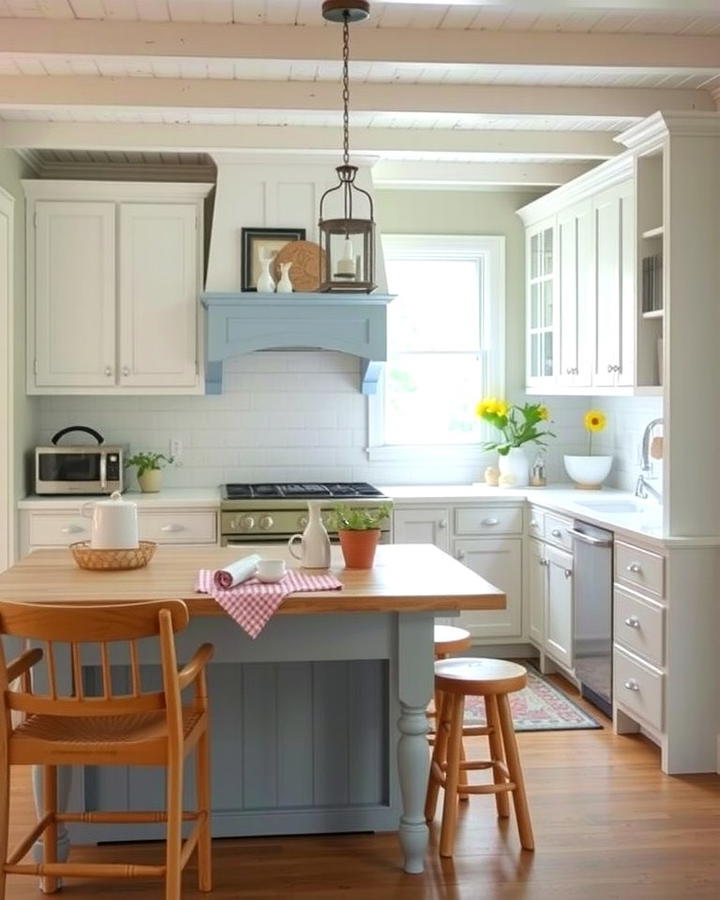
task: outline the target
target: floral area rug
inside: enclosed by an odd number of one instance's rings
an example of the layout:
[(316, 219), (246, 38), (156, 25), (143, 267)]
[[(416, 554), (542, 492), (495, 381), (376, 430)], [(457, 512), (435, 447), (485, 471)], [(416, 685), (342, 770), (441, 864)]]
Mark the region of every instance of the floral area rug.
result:
[[(510, 704), (516, 731), (548, 731), (578, 729), (598, 729), (602, 727), (594, 718), (529, 665), (525, 664), (528, 674), (528, 685), (523, 690), (509, 695)], [(467, 697), (465, 704), (465, 725), (486, 725), (484, 701), (481, 697)]]

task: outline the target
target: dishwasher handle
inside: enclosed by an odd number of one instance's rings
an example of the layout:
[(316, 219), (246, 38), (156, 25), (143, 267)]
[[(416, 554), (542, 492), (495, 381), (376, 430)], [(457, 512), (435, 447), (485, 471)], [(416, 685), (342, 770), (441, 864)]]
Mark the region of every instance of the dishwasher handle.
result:
[(573, 528), (567, 528), (566, 531), (576, 539), (593, 546), (602, 547), (608, 547), (612, 546), (612, 541), (609, 539), (605, 539), (595, 538)]

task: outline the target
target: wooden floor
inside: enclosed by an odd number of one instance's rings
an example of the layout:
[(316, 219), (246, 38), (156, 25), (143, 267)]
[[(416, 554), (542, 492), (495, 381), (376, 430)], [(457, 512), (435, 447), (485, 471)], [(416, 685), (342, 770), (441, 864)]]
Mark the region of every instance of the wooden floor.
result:
[[(266, 900), (291, 897), (306, 900), (516, 900), (699, 900), (720, 897), (720, 776), (669, 777), (660, 773), (658, 749), (640, 736), (615, 736), (608, 729), (520, 734), (519, 739), (529, 793), (537, 847), (534, 853), (520, 851), (513, 820), (498, 827), (492, 797), (475, 796), (461, 808), (455, 859), (440, 861), (434, 849), (438, 829), (434, 826), (425, 875), (413, 876), (402, 873), (396, 834), (221, 840), (214, 842), (215, 889), (212, 895), (196, 892), (194, 864), (186, 869), (184, 898), (213, 897), (217, 900)], [(69, 898), (134, 898), (161, 900), (163, 893), (157, 881), (69, 881), (59, 896)], [(73, 856), (85, 860), (152, 862), (161, 856), (161, 844), (74, 848)], [(16, 837), (34, 818), (27, 770), (15, 770), (11, 831)], [(9, 877), (7, 900), (24, 900), (41, 897), (34, 878)]]

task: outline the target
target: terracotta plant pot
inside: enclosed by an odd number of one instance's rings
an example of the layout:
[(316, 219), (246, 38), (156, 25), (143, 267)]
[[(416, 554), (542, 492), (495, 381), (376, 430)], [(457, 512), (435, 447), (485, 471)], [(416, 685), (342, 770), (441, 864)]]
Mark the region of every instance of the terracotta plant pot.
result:
[(339, 530), (339, 536), (341, 547), (347, 568), (368, 569), (372, 567), (376, 548), (380, 537), (380, 529), (370, 529), (366, 530)]
[(148, 469), (142, 476), (138, 476), (138, 483), (142, 492), (158, 492), (161, 490), (163, 478), (163, 472), (159, 469)]

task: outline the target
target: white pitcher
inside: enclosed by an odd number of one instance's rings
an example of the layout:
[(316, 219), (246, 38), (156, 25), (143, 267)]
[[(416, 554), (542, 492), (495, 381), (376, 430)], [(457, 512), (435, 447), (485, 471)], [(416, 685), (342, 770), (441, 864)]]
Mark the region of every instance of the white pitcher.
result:
[(109, 499), (82, 504), (81, 511), (84, 516), (92, 517), (91, 538), (90, 545), (91, 549), (135, 549), (139, 546), (138, 533), (137, 506), (134, 502), (123, 500), (122, 495), (116, 490)]
[[(309, 513), (308, 522), (302, 534), (296, 534), (291, 537), (288, 543), (289, 552), (295, 558), (301, 561), (302, 566), (306, 568), (328, 568), (330, 564), (330, 539), (321, 518), (322, 501), (315, 501), (309, 500), (308, 505)], [(295, 545), (297, 541), (301, 542), (300, 552), (298, 552)]]

